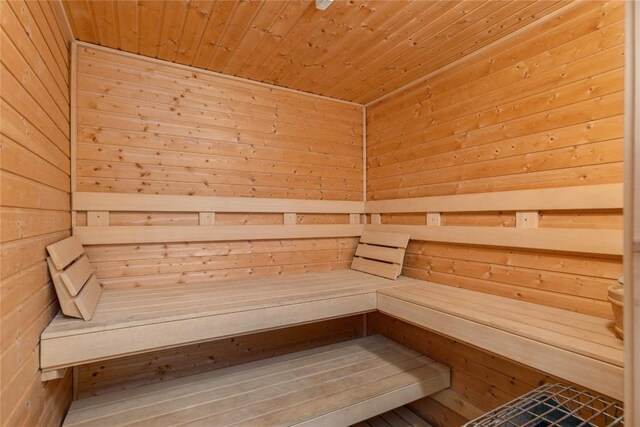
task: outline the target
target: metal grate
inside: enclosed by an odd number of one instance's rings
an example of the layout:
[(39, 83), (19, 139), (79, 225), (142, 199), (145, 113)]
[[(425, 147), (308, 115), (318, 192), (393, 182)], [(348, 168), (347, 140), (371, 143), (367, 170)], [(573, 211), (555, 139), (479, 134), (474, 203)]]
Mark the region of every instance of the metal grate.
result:
[(548, 427), (552, 426), (565, 427), (611, 427), (624, 425), (623, 414), (623, 409), (620, 403), (565, 384), (546, 384), (468, 423), (463, 427)]

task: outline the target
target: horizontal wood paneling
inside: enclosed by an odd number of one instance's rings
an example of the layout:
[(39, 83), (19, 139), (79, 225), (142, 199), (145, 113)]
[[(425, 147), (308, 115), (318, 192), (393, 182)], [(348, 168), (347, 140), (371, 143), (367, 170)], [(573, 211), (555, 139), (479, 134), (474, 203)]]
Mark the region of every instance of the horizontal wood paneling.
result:
[(1, 128), (2, 160), (0, 175), (2, 213), (0, 299), (1, 324), (0, 349), (0, 368), (2, 372), (0, 425), (60, 425), (71, 400), (71, 375), (42, 384), (39, 368), (39, 341), (41, 333), (58, 311), (58, 305), (46, 264), (46, 246), (69, 235), (71, 225), (69, 183), (70, 168), (69, 45), (71, 38), (66, 29), (66, 24), (59, 16), (55, 2), (35, 2), (13, 1), (0, 4), (2, 58), (2, 121)]
[[(622, 182), (623, 29), (624, 5), (618, 2), (585, 2), (571, 4), (556, 17), (540, 24), (536, 30), (526, 31), (504, 40), (440, 73), (436, 73), (398, 93), (367, 106), (367, 197), (384, 207), (384, 200), (617, 183)], [(606, 287), (614, 283), (622, 272), (621, 256), (594, 257), (566, 252), (502, 249), (495, 247), (413, 241), (409, 248), (403, 274), (453, 286), (462, 287), (609, 318), (613, 315), (606, 299)], [(587, 206), (565, 212), (541, 207), (523, 210), (539, 210), (538, 225), (541, 229), (595, 230), (593, 236), (603, 230), (621, 230), (621, 209), (591, 209)], [(494, 207), (491, 212), (443, 212), (440, 218), (441, 226), (511, 228), (516, 226), (516, 214)], [(382, 224), (427, 225), (424, 213), (403, 213), (401, 200), (386, 204), (401, 207), (381, 216)]]
[(441, 2), (381, 1), (335, 2), (325, 11), (316, 10), (313, 1), (235, 1), (223, 0), (186, 3), (144, 1), (133, 3), (113, 1), (89, 2), (68, 0), (64, 3), (75, 34), (80, 40), (147, 56), (355, 102), (368, 102), (472, 53), (553, 13), (566, 4), (558, 1), (455, 1)]
[(363, 316), (359, 315), (260, 333), (246, 335), (147, 354), (127, 357), (83, 365), (78, 368), (78, 397), (82, 398), (107, 392), (167, 380), (229, 366), (302, 350), (358, 337), (363, 335)]
[(112, 52), (81, 46), (78, 56), (78, 191), (270, 197), (316, 199), (362, 200), (362, 128), (360, 107), (235, 81), (196, 71), (189, 71), (160, 63), (153, 63)]

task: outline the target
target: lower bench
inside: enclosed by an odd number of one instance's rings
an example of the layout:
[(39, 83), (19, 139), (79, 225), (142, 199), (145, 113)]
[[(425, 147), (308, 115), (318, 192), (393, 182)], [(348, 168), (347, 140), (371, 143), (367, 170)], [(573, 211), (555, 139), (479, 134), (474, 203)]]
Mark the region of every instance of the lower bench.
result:
[(511, 299), (427, 282), (417, 282), (386, 289), (380, 289), (378, 293), (378, 310), (391, 316), (494, 353), (599, 392), (619, 400), (623, 400), (623, 363), (624, 359), (623, 342), (615, 337), (609, 320)]
[(449, 368), (381, 336), (371, 336), (174, 380), (79, 400), (73, 403), (64, 422), (65, 426), (93, 426), (145, 425), (154, 426), (187, 425), (236, 425), (259, 426), (296, 425), (349, 426), (447, 388), (451, 382)]

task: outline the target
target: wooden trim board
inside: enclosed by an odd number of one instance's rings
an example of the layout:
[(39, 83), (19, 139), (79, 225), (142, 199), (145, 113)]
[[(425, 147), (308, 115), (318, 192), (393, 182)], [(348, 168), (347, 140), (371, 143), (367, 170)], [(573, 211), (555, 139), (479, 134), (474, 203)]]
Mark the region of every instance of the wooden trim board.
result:
[(491, 193), (475, 193), (471, 194), (371, 201), (365, 202), (365, 213), (458, 212), (520, 211), (602, 209), (623, 209), (623, 184), (602, 184), (597, 185), (495, 192)]
[(72, 196), (74, 211), (97, 211), (158, 212), (227, 212), (236, 213), (240, 212), (255, 213), (285, 213), (289, 212), (304, 213), (364, 213), (364, 203), (357, 201), (260, 198), (238, 197), (192, 196), (170, 195), (159, 195), (116, 193), (74, 192)]
[(360, 224), (336, 224), (326, 225), (315, 225), (276, 226), (268, 225), (186, 226), (78, 226), (73, 228), (73, 234), (80, 239), (83, 245), (117, 244), (130, 243), (152, 243), (220, 241), (294, 239), (311, 238), (336, 237), (353, 237), (361, 235), (364, 225)]
[(393, 232), (410, 234), (412, 240), (418, 240), (465, 244), (498, 246), (556, 251), (616, 255), (623, 255), (623, 240), (622, 232), (618, 230), (595, 230), (573, 229), (532, 228), (492, 227), (466, 226), (447, 226), (433, 227), (410, 225), (372, 225), (365, 225), (365, 230)]

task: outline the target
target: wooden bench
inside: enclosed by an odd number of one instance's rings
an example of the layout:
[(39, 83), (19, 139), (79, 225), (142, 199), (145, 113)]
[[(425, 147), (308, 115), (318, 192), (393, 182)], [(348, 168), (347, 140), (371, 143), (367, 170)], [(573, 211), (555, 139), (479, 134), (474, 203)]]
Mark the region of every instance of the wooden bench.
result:
[(251, 426), (300, 425), (345, 426), (362, 421), (410, 402), (448, 388), (450, 383), (450, 373), (448, 368), (381, 336), (363, 338), (165, 382), (102, 395), (73, 402), (63, 426), (116, 426), (127, 424), (162, 426), (181, 425), (242, 425)]
[(610, 321), (592, 316), (462, 289), (420, 281), (382, 289), (378, 293), (378, 310), (396, 318), (473, 345), (615, 398), (623, 400), (623, 342), (615, 337)]
[(373, 311), (377, 308), (377, 290), (410, 281), (404, 277), (395, 281), (352, 270), (339, 270), (326, 272), (296, 274), (271, 277), (225, 280), (220, 282), (185, 285), (117, 289), (105, 288), (92, 319), (87, 321), (57, 315), (41, 335), (41, 369), (45, 372), (90, 362), (232, 336)]

